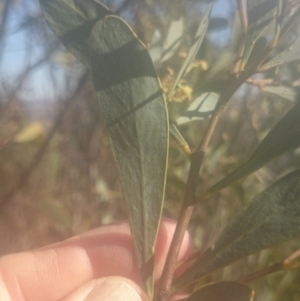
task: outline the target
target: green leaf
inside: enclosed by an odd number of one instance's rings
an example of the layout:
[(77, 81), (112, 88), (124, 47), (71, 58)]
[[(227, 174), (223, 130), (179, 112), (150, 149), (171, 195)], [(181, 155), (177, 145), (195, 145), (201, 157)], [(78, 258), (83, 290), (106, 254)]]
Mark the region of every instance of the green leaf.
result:
[(132, 234), (138, 263), (148, 294), (152, 295), (153, 285), (152, 275), (153, 271), (154, 249), (163, 203), (165, 185), (168, 144), (168, 121), (165, 101), (161, 87), (149, 53), (145, 47), (124, 21), (117, 17), (110, 16), (96, 23), (92, 30), (89, 41), (90, 51), (90, 63), (93, 80), (103, 117), (107, 126), (114, 155), (117, 163), (124, 192), (128, 207)]
[(187, 69), (190, 64), (194, 59), (201, 45), (207, 30), (209, 23), (210, 14), (212, 6), (212, 4), (209, 4), (206, 12), (200, 24), (195, 36), (194, 41), (192, 45), (189, 50), (184, 62), (182, 65), (172, 88), (170, 91), (170, 95), (172, 92), (179, 82), (184, 75)]
[(191, 151), (189, 146), (188, 144), (182, 136), (178, 129), (174, 123), (170, 123), (170, 129), (169, 127), (170, 133), (171, 135), (174, 139), (179, 145), (186, 155), (189, 156), (191, 155)]
[(245, 66), (256, 43), (260, 38), (265, 37), (273, 30), (274, 32), (276, 24), (276, 21), (275, 14), (273, 20), (269, 22), (266, 26), (262, 26), (262, 28), (259, 28), (251, 31), (247, 33), (247, 35), (245, 49), (242, 60), (243, 66)]
[(159, 59), (161, 56), (162, 51), (161, 40), (161, 33), (158, 29), (154, 32), (151, 43), (151, 47), (149, 49), (149, 53), (151, 57), (153, 62), (156, 63)]
[(254, 296), (254, 291), (248, 286), (244, 284), (238, 282), (230, 281), (226, 281), (220, 282), (211, 283), (202, 287), (198, 290), (194, 292), (191, 296), (186, 299), (186, 301), (252, 301)]
[(205, 93), (195, 99), (189, 107), (187, 111), (184, 115), (179, 117), (176, 121), (177, 125), (182, 125), (190, 122), (196, 120), (202, 120), (210, 116), (214, 110), (219, 98), (219, 94), (218, 94), (210, 92), (209, 93)]
[(176, 287), (186, 285), (241, 258), (269, 247), (279, 244), (300, 236), (300, 170), (297, 170), (282, 178), (277, 182), (256, 196), (251, 203), (240, 212), (229, 225), (225, 228), (212, 246), (200, 256), (188, 270), (186, 270), (176, 283)]
[(88, 56), (88, 39), (92, 28), (95, 23), (106, 16), (113, 14), (107, 7), (95, 0), (40, 0), (40, 4), (47, 23), (55, 34), (61, 41), (73, 54), (73, 55), (85, 65), (88, 66), (89, 61)]
[(227, 73), (225, 72), (229, 72), (229, 71), (236, 59), (236, 53), (232, 51), (227, 51), (225, 49), (217, 60), (211, 67), (208, 71), (206, 78), (207, 81), (211, 79), (214, 79), (217, 75)]
[(236, 10), (233, 17), (231, 21), (231, 39), (230, 39), (228, 47), (228, 51), (232, 52), (236, 52), (237, 49), (240, 45), (240, 40), (243, 34), (242, 29), (240, 14), (239, 14), (238, 10)]
[(276, 66), (277, 66), (300, 59), (300, 50), (299, 52), (300, 46), (300, 36), (298, 36), (291, 45), (291, 46), (286, 49), (271, 59), (258, 70), (261, 72), (263, 72), (267, 70)]
[(169, 27), (168, 31), (162, 50), (162, 55), (159, 61), (159, 63), (161, 63), (171, 58), (176, 52), (181, 44), (184, 30), (184, 22), (183, 18), (178, 19), (180, 20), (172, 21)]
[(286, 152), (294, 149), (300, 147), (300, 103), (298, 103), (277, 123), (262, 141), (254, 153), (247, 162), (243, 164), (224, 178), (207, 190), (206, 195), (210, 195), (226, 187), (232, 183), (252, 173), (260, 168), (269, 161)]
[(262, 91), (267, 93), (270, 94), (275, 95), (288, 100), (295, 102), (297, 94), (296, 90), (294, 88), (279, 86), (263, 86), (261, 89)]
[(247, 2), (248, 20), (249, 28), (252, 29), (255, 27), (258, 28), (262, 25), (265, 26), (271, 19), (273, 13), (277, 4), (277, 0), (251, 0)]

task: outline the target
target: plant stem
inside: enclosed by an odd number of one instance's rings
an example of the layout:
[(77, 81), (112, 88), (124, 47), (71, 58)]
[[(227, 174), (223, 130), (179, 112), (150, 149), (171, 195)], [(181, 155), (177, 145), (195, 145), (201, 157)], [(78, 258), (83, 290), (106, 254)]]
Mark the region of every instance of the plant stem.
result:
[(187, 184), (185, 192), (184, 200), (179, 216), (175, 231), (173, 237), (160, 281), (157, 287), (156, 292), (155, 300), (160, 301), (167, 301), (169, 298), (173, 277), (179, 252), (185, 232), (187, 228), (194, 206), (191, 205), (194, 199), (195, 191), (197, 186), (198, 180), (198, 176), (201, 165), (204, 157), (204, 153), (200, 151), (195, 151), (191, 156), (191, 167), (189, 173)]
[(191, 166), (189, 174), (184, 199), (182, 207), (179, 215), (177, 224), (170, 247), (161, 278), (157, 286), (155, 297), (154, 301), (168, 301), (169, 297), (174, 273), (179, 252), (185, 232), (187, 228), (195, 203), (195, 194), (198, 183), (199, 173), (205, 153), (215, 129), (221, 114), (227, 102), (238, 88), (255, 72), (252, 69), (242, 73), (237, 79), (236, 75), (229, 76), (227, 88), (228, 87), (220, 97), (218, 103), (206, 129), (203, 139), (195, 151), (191, 156)]
[[(276, 45), (280, 36), (280, 28), (279, 17), (281, 9), (281, 0), (278, 0), (277, 25), (274, 37), (272, 41), (262, 54), (252, 65), (249, 69), (239, 72), (236, 74), (234, 73), (229, 76), (227, 87), (220, 97), (216, 107), (205, 132), (203, 139), (195, 151), (190, 155), (191, 165), (186, 188), (183, 204), (179, 215), (177, 224), (170, 247), (162, 275), (157, 287), (154, 300), (157, 301), (168, 301), (171, 289), (172, 282), (178, 256), (182, 241), (190, 219), (196, 200), (195, 194), (198, 183), (199, 173), (203, 160), (204, 156), (222, 112), (225, 106), (236, 90), (254, 74), (256, 73), (258, 68), (270, 52)], [(247, 18), (245, 12), (245, 8), (243, 0), (238, 0), (239, 7), (244, 35), (247, 30)], [(269, 270), (257, 272), (256, 275), (261, 275), (258, 273), (268, 273), (279, 268), (279, 265), (273, 265)], [(214, 194), (207, 191), (198, 200), (203, 200)]]
[(242, 26), (243, 34), (246, 35), (247, 33), (248, 28), (248, 24), (247, 13), (244, 0), (237, 0), (237, 4), (240, 17)]
[(284, 267), (282, 262), (278, 262), (280, 263), (276, 263), (270, 266), (255, 272), (242, 277), (236, 281), (244, 283), (250, 282), (273, 273), (284, 270)]
[(175, 140), (177, 144), (185, 154), (188, 158), (190, 158), (192, 153), (190, 146), (188, 144), (181, 135), (174, 122), (170, 122), (169, 132), (171, 137)]
[(232, 73), (238, 74), (244, 67), (242, 62), (243, 54), (245, 49), (247, 33), (248, 29), (248, 21), (246, 8), (244, 0), (236, 0), (237, 2), (238, 9), (241, 22), (243, 35), (242, 38), (242, 42), (239, 48), (238, 53), (237, 61), (233, 67)]
[(280, 262), (278, 262), (272, 265), (255, 272), (242, 277), (237, 281), (241, 282), (246, 283), (260, 278), (276, 272), (293, 269), (299, 267), (300, 263), (299, 264), (300, 249), (299, 249), (293, 253), (287, 258), (284, 260)]

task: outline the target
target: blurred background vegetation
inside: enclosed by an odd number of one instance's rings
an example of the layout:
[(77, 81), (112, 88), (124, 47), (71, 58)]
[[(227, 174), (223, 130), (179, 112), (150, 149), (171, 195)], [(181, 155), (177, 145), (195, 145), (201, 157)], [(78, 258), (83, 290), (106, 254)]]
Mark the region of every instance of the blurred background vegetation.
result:
[[(83, 66), (61, 45), (45, 23), (37, 0), (1, 0), (0, 5), (0, 183), (0, 255), (39, 247), (62, 240), (95, 227), (126, 218), (126, 208), (108, 140), (90, 80)], [(300, 83), (300, 65), (298, 61), (269, 71), (264, 78), (258, 76), (242, 86), (232, 98), (223, 114), (212, 141), (200, 176), (203, 189), (208, 188), (249, 157), (262, 138), (295, 102)], [(190, 46), (208, 1), (194, 0), (108, 0), (102, 2), (127, 21), (149, 49), (156, 66), (164, 91), (168, 93)], [(208, 33), (192, 66), (168, 102), (170, 119), (174, 120), (184, 112), (192, 101), (205, 91), (221, 91), (226, 76), (231, 69), (238, 49), (241, 30), (235, 0), (215, 0)], [(196, 208), (189, 227), (197, 249), (203, 250), (211, 244), (223, 228), (254, 196), (287, 172), (300, 166), (300, 151), (295, 150), (273, 161), (258, 171), (228, 188)], [(180, 208), (189, 167), (189, 161), (172, 139), (171, 142), (164, 216), (176, 219)], [(299, 239), (276, 248), (264, 250), (216, 273), (202, 281), (239, 279), (242, 275), (266, 266), (286, 257), (300, 246)], [(300, 300), (300, 270), (281, 272), (251, 283), (257, 291), (256, 300)], [(197, 145), (207, 123), (206, 119), (180, 126), (181, 133), (191, 145)], [(281, 41), (280, 48), (285, 49), (300, 33), (299, 21)], [(254, 48), (254, 56), (269, 39), (266, 35)], [(297, 1), (289, 1), (291, 11), (298, 8)], [(275, 89), (280, 85), (284, 86), (284, 90)]]

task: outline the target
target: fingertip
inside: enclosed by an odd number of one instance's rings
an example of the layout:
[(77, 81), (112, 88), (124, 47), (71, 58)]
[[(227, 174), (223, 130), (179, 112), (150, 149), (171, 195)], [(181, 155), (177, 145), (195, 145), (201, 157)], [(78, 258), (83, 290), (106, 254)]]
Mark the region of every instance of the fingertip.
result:
[(100, 279), (96, 279), (85, 284), (76, 290), (66, 297), (60, 301), (97, 301), (101, 300), (110, 301), (147, 301), (146, 295), (137, 284), (130, 280), (126, 278), (120, 277), (105, 277)]

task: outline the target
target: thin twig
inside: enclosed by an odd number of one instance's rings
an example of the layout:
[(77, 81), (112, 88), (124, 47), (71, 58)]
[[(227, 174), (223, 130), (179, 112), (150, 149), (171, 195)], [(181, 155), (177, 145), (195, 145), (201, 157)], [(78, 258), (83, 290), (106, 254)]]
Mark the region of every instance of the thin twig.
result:
[(262, 87), (266, 85), (269, 85), (274, 84), (274, 80), (273, 78), (261, 79), (255, 79), (251, 78), (247, 80), (246, 83), (250, 84), (255, 86)]
[(195, 190), (197, 186), (199, 170), (203, 161), (204, 153), (196, 152), (191, 155), (191, 165), (190, 169), (186, 188), (185, 193), (183, 205), (182, 205), (178, 220), (169, 251), (164, 267), (160, 282), (157, 287), (156, 293), (155, 300), (160, 301), (167, 301), (169, 298), (173, 277), (179, 252), (185, 232), (187, 228), (194, 206), (190, 204), (194, 201)]
[(170, 128), (169, 132), (171, 136), (184, 153), (188, 158), (190, 158), (192, 153), (190, 146), (188, 144), (181, 135), (174, 122), (170, 122), (169, 121), (170, 125), (169, 129)]
[(0, 43), (1, 43), (5, 32), (7, 19), (8, 19), (8, 13), (11, 0), (10, 2), (10, 0), (6, 0), (5, 2), (6, 3), (2, 5), (4, 6), (3, 8), (3, 12), (1, 17), (0, 32)]
[(255, 280), (273, 273), (285, 270), (290, 270), (299, 267), (300, 263), (299, 261), (300, 253), (300, 249), (299, 249), (293, 253), (287, 258), (284, 260), (280, 262), (278, 262), (268, 267), (267, 267), (255, 272), (242, 277), (237, 281), (245, 283)]
[(283, 270), (283, 266), (282, 262), (278, 262), (280, 263), (277, 263), (268, 267), (262, 269), (253, 273), (246, 275), (237, 280), (238, 282), (247, 283), (252, 281), (263, 277), (276, 272)]
[(247, 13), (246, 9), (245, 2), (244, 0), (237, 0), (237, 4), (240, 17), (242, 26), (243, 34), (245, 35), (247, 34), (248, 26), (248, 22)]
[(237, 60), (234, 66), (233, 65), (232, 73), (237, 74), (242, 71), (243, 67), (242, 60), (245, 49), (246, 41), (247, 37), (248, 25), (247, 11), (246, 10), (245, 1), (243, 0), (236, 0), (237, 2), (238, 9), (241, 22), (242, 26), (242, 33), (243, 31), (242, 41), (239, 48)]
[(11, 2), (10, 0), (6, 0), (3, 8), (3, 12), (1, 17), (0, 32), (0, 64), (2, 60), (4, 46), (4, 42), (3, 41), (7, 25), (6, 27), (6, 24), (8, 19), (8, 15), (9, 9)]
[(276, 14), (276, 20), (275, 31), (274, 36), (270, 44), (273, 48), (277, 45), (280, 35), (281, 28), (282, 16), (282, 0), (278, 0)]

